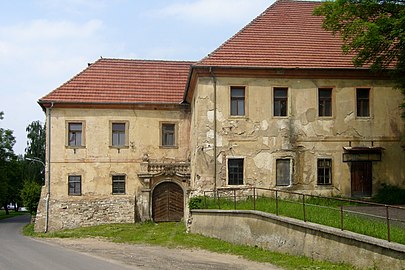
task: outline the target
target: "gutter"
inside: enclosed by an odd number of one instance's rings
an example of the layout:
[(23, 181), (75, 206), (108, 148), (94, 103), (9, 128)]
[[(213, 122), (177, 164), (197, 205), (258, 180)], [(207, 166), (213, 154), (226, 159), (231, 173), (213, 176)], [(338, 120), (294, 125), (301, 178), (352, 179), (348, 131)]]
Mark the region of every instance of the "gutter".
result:
[(214, 154), (214, 194), (216, 194), (217, 188), (217, 119), (216, 113), (217, 115), (217, 80), (213, 71), (213, 68), (211, 67), (210, 66), (209, 71), (213, 80), (214, 86), (214, 133), (214, 148), (213, 146)]
[(47, 151), (48, 159), (47, 157), (48, 162), (47, 183), (47, 189), (46, 204), (45, 229), (45, 233), (49, 232), (48, 231), (49, 225), (49, 205), (51, 190), (50, 191), (51, 175), (51, 112), (54, 105), (53, 101), (52, 103), (51, 101), (51, 105), (48, 109), (47, 107), (48, 127), (48, 144)]

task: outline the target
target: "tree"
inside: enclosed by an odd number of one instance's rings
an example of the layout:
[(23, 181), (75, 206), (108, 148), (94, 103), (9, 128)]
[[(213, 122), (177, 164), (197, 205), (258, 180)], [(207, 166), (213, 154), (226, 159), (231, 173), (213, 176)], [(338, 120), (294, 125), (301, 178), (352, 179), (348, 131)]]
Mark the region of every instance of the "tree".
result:
[[(334, 35), (339, 34), (343, 41), (343, 53), (354, 53), (353, 62), (355, 66), (368, 66), (375, 71), (387, 70), (405, 95), (405, 0), (337, 0), (325, 2), (314, 11), (314, 15), (324, 16), (323, 26), (326, 30), (331, 31)], [(401, 105), (405, 109), (405, 102)], [(403, 117), (405, 117), (405, 110), (403, 110)]]
[(29, 158), (30, 159), (36, 159), (42, 161), (43, 165), (39, 162), (31, 162), (29, 168), (30, 174), (32, 174), (32, 178), (36, 180), (39, 184), (44, 184), (44, 168), (43, 164), (45, 163), (45, 151), (46, 135), (45, 126), (39, 121), (34, 121), (26, 127), (27, 134), (27, 146), (25, 150), (25, 159)]
[[(11, 182), (13, 170), (12, 165), (16, 163), (13, 162), (16, 160), (16, 155), (14, 154), (13, 147), (15, 143), (15, 138), (12, 130), (6, 129), (0, 127), (0, 205), (3, 206), (6, 211), (6, 214), (8, 214), (8, 210), (7, 205), (11, 200), (13, 188), (12, 190), (12, 182)], [(0, 111), (0, 120), (2, 120), (4, 113)]]
[(33, 180), (25, 180), (23, 186), (21, 190), (21, 197), (23, 201), (24, 206), (28, 209), (31, 215), (32, 214), (37, 211), (38, 203), (40, 198), (41, 188), (40, 184)]

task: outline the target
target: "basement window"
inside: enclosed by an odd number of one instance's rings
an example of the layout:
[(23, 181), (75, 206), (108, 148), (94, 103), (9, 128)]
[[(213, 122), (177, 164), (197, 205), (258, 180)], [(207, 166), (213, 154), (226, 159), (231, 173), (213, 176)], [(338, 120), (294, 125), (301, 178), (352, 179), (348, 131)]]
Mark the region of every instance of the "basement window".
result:
[(125, 180), (126, 176), (124, 175), (113, 175), (112, 178), (112, 194), (125, 194)]
[(244, 171), (244, 159), (242, 158), (231, 158), (229, 159), (228, 160), (228, 185), (243, 185)]
[(68, 195), (73, 195), (78, 196), (82, 195), (81, 193), (82, 183), (81, 179), (82, 180), (80, 175), (72, 175), (68, 176)]

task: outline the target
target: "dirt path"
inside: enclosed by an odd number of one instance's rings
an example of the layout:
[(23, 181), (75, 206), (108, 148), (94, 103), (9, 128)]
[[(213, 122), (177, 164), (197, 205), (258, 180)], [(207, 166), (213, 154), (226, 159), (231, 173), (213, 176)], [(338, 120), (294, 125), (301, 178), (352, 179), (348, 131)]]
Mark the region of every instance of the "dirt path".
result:
[(282, 269), (267, 263), (260, 263), (249, 261), (234, 255), (219, 254), (197, 249), (172, 249), (156, 246), (123, 244), (110, 242), (103, 240), (90, 238), (82, 239), (65, 239), (53, 238), (49, 239), (40, 240), (51, 244), (60, 246), (93, 256), (100, 257), (106, 260), (118, 261), (124, 264), (132, 266), (136, 269), (164, 269), (195, 270), (216, 269), (233, 270), (238, 269), (259, 270), (263, 269), (270, 270), (278, 270)]

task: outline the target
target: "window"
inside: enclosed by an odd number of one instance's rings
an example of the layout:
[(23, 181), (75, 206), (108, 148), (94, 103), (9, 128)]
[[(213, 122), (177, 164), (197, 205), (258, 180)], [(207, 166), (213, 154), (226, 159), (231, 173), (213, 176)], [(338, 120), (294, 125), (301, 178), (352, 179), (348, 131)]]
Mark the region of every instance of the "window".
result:
[(82, 132), (83, 124), (81, 123), (68, 123), (68, 146), (74, 147), (78, 147), (82, 146)]
[(318, 159), (317, 164), (317, 184), (320, 185), (326, 185), (331, 184), (332, 178), (332, 160), (330, 159)]
[(112, 176), (112, 193), (115, 194), (125, 194), (125, 175), (116, 175)]
[(72, 176), (68, 176), (68, 195), (81, 195), (81, 176), (75, 175), (70, 175)]
[(277, 159), (276, 162), (276, 185), (279, 186), (287, 186), (291, 184), (290, 160), (291, 159)]
[(243, 185), (243, 175), (244, 163), (244, 159), (242, 158), (235, 158), (231, 159), (228, 159), (228, 185)]
[(172, 123), (162, 123), (161, 128), (161, 133), (162, 131), (161, 138), (161, 145), (164, 146), (169, 147), (174, 146), (176, 145), (175, 134), (176, 125)]
[(358, 88), (360, 89), (356, 89), (356, 93), (357, 109), (357, 116), (360, 117), (366, 117), (370, 116), (370, 112), (369, 95), (369, 88)]
[(112, 123), (111, 126), (111, 132), (112, 136), (111, 145), (114, 147), (121, 147), (126, 146), (126, 142), (127, 124), (125, 123)]
[(287, 116), (288, 92), (288, 88), (274, 88), (274, 116)]
[(330, 88), (321, 88), (319, 89), (318, 90), (318, 108), (319, 116), (321, 117), (325, 117), (332, 116), (332, 89)]
[(231, 87), (231, 115), (236, 116), (244, 116), (245, 114), (245, 87)]

